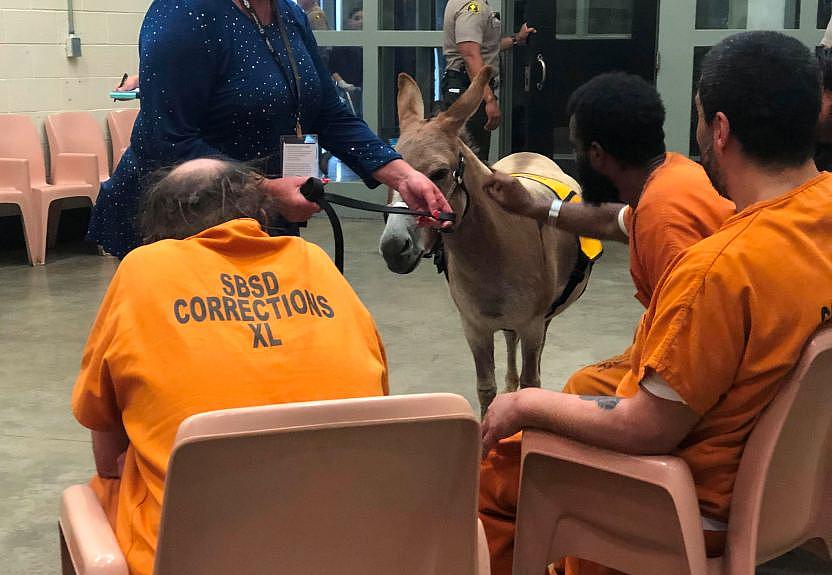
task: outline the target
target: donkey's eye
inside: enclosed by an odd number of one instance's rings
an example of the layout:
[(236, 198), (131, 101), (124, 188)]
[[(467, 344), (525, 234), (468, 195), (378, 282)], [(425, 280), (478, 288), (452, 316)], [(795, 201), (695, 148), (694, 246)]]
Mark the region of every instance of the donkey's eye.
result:
[(434, 171), (429, 174), (429, 179), (434, 182), (438, 182), (444, 179), (449, 175), (450, 171), (448, 168), (443, 168)]

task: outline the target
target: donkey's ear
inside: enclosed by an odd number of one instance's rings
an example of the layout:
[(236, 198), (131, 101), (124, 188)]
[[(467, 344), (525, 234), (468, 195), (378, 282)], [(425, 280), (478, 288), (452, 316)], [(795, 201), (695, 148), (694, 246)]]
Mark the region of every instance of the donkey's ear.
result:
[(478, 109), (484, 96), (484, 90), (493, 76), (494, 72), (490, 66), (485, 66), (479, 72), (463, 95), (446, 111), (439, 116), (437, 120), (440, 124), (442, 129), (454, 136), (458, 135), (465, 123)]
[(400, 73), (398, 77), (398, 87), (397, 104), (400, 129), (403, 133), (416, 123), (424, 120), (424, 105), (421, 92), (414, 79), (406, 73)]

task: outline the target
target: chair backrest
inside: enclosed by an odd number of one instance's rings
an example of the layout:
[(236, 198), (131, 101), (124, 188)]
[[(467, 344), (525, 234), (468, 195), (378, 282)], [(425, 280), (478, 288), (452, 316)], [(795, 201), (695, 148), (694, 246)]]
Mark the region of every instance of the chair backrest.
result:
[(112, 148), (112, 171), (114, 172), (117, 167), (123, 153), (130, 145), (130, 141), (134, 124), (139, 112), (139, 108), (130, 108), (128, 109), (110, 111), (107, 118), (111, 138)]
[(477, 495), (479, 448), (479, 424), (465, 398), (448, 394), (354, 399), (225, 410), (193, 416), (181, 424), (169, 464), (156, 559), (155, 574), (198, 573), (205, 575), (236, 573), (243, 564), (248, 574), (336, 572), (343, 575), (386, 573), (475, 575), (477, 562)]
[(45, 184), (45, 165), (42, 145), (36, 128), (31, 119), (23, 115), (17, 115), (6, 114), (0, 116), (0, 157), (25, 159), (29, 160), (29, 167), (31, 184), (36, 186)]
[(756, 565), (782, 554), (811, 539), (824, 538), (828, 550), (832, 550), (832, 327), (826, 327), (817, 332), (807, 345), (797, 366), (783, 384), (777, 396), (762, 414), (747, 442), (735, 484), (725, 559), (732, 561), (753, 560)]
[(65, 112), (47, 116), (45, 123), (50, 152), (53, 158), (61, 153), (78, 153), (93, 154), (98, 157), (99, 177), (102, 181), (109, 178), (108, 155), (103, 130), (91, 113), (87, 112)]

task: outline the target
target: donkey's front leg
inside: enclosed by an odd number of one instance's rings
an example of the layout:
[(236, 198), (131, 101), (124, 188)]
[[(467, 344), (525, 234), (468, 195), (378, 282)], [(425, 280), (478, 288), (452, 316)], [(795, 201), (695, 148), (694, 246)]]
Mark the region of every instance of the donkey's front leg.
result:
[(494, 351), (494, 332), (488, 329), (477, 326), (469, 322), (463, 321), (464, 332), (474, 358), (476, 374), (478, 395), (481, 411), (481, 416), (484, 417), (486, 411), (496, 395), (497, 389), (495, 374)]
[(520, 378), (520, 388), (541, 387), (540, 374), (540, 360), (545, 340), (546, 325), (543, 321), (539, 322), (530, 323), (519, 335), (521, 343), (522, 367)]
[(519, 339), (516, 331), (507, 330), (503, 330), (506, 342), (507, 350), (507, 367), (505, 379), (505, 386), (504, 391), (508, 393), (516, 391), (520, 380), (517, 369), (517, 348)]

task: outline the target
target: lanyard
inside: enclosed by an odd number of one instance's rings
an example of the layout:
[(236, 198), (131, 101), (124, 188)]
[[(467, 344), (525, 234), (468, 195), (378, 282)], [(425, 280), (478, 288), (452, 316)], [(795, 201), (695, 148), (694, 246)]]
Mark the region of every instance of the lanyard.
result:
[[(293, 93), (297, 104), (295, 132), (298, 138), (302, 137), (301, 116), (301, 81), (298, 67), (291, 44), (288, 37), (283, 19), (279, 9), (275, 9), (275, 15), (282, 41), (286, 50), (292, 73), (292, 79), (290, 79), (288, 74), (273, 45), (267, 34), (264, 26), (261, 20), (252, 6), (250, 0), (240, 0), (254, 22), (268, 50), (281, 69), (290, 84), (290, 88), (294, 88)], [(291, 84), (294, 79), (294, 86)]]

